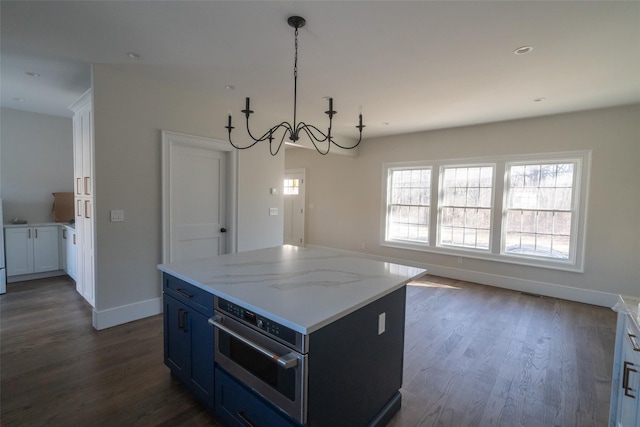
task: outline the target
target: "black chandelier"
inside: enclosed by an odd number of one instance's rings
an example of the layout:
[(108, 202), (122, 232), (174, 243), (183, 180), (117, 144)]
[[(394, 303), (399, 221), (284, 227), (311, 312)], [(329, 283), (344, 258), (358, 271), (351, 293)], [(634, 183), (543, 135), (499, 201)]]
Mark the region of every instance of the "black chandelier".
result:
[[(249, 117), (254, 111), (250, 109), (250, 98), (246, 97), (246, 102), (245, 109), (241, 111), (246, 116), (246, 122), (247, 132), (254, 142), (249, 145), (244, 147), (238, 146), (232, 142), (231, 138), (232, 124), (232, 116), (229, 112), (227, 129), (229, 134), (229, 141), (234, 148), (239, 149), (247, 149), (252, 147), (259, 142), (268, 140), (271, 156), (277, 155), (286, 137), (294, 143), (299, 140), (301, 131), (304, 131), (317, 151), (323, 155), (328, 154), (332, 143), (341, 149), (353, 149), (357, 147), (361, 141), (362, 137), (362, 130), (366, 126), (362, 124), (362, 113), (359, 114), (359, 125), (355, 126), (359, 131), (359, 138), (356, 144), (349, 147), (341, 145), (334, 140), (331, 133), (332, 129), (332, 117), (338, 113), (333, 110), (333, 98), (328, 98), (329, 108), (325, 112), (329, 117), (329, 126), (326, 134), (315, 126), (302, 122), (296, 122), (297, 118), (297, 81), (298, 71), (297, 67), (298, 55), (298, 29), (303, 27), (307, 23), (304, 18), (297, 16), (290, 16), (287, 21), (289, 25), (295, 29), (294, 83), (293, 120), (293, 124), (285, 121), (272, 127), (259, 138), (254, 137), (249, 128)], [(274, 151), (274, 139), (275, 135), (281, 128), (283, 131), (279, 142)], [(326, 149), (323, 149), (326, 144)]]

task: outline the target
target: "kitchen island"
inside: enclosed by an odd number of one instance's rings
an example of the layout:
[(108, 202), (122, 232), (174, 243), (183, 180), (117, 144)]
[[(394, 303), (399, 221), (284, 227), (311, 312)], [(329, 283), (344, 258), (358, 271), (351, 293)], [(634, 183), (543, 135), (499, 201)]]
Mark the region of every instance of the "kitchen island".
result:
[(210, 258), (159, 265), (163, 275), (165, 310), (165, 362), (178, 377), (227, 424), (234, 425), (350, 426), (384, 425), (400, 407), (402, 375), (406, 283), (426, 273), (423, 269), (367, 259), (328, 249), (308, 249), (285, 246)]

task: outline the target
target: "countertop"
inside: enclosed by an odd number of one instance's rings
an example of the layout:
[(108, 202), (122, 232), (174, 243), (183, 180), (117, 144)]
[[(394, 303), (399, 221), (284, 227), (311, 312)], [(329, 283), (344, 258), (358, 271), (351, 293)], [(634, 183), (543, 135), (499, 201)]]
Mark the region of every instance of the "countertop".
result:
[(425, 274), (424, 269), (363, 258), (328, 249), (312, 248), (301, 248), (286, 245), (278, 247), (225, 255), (204, 259), (158, 265), (159, 269), (209, 292), (245, 307), (257, 313), (270, 318), (303, 334), (308, 334), (400, 288), (410, 281)]
[(16, 228), (33, 227), (54, 226), (58, 226), (69, 227), (75, 230), (75, 224), (71, 224), (67, 222), (37, 222), (22, 224), (14, 224), (10, 222), (2, 224), (4, 228)]
[(634, 323), (637, 330), (640, 331), (640, 298), (625, 296), (620, 295), (617, 304), (612, 308), (618, 312), (623, 312), (629, 315), (632, 319)]

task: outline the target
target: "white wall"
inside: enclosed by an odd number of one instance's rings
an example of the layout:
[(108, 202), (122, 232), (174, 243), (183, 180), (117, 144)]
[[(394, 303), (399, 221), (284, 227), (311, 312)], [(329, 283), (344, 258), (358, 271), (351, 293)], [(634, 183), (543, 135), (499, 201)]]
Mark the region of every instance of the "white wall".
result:
[[(227, 109), (224, 105), (217, 106), (215, 100), (203, 93), (189, 91), (182, 88), (146, 78), (144, 74), (118, 68), (98, 65), (93, 67), (93, 93), (95, 132), (96, 280), (96, 311), (105, 313), (132, 304), (143, 304), (147, 301), (155, 301), (161, 297), (160, 274), (156, 267), (161, 261), (161, 129), (218, 139), (226, 139), (224, 127)], [(238, 250), (243, 250), (282, 245), (282, 216), (268, 217), (268, 207), (282, 207), (282, 196), (269, 196), (269, 187), (281, 185), (284, 174), (284, 154), (272, 158), (265, 147), (257, 147), (247, 152), (240, 152), (238, 170)], [(124, 222), (111, 223), (109, 211), (113, 209), (124, 210)]]
[[(335, 156), (324, 158), (309, 150), (289, 149), (286, 153), (286, 168), (307, 168), (307, 214), (305, 235), (309, 244), (333, 247), (432, 265), (432, 273), (467, 279), (572, 299), (579, 294), (586, 294), (584, 301), (608, 304), (612, 295), (600, 295), (599, 292), (640, 296), (640, 181), (640, 105), (599, 110), (373, 139), (363, 141), (358, 158)], [(463, 265), (457, 264), (457, 257), (384, 247), (380, 246), (383, 162), (461, 158), (575, 150), (593, 150), (587, 225), (585, 273), (573, 273), (465, 258)]]
[(53, 221), (50, 214), (53, 202), (52, 192), (73, 192), (73, 155), (72, 122), (71, 118), (64, 118), (4, 108), (0, 111), (0, 191), (3, 201), (4, 220), (9, 221), (15, 217), (27, 220), (31, 223)]

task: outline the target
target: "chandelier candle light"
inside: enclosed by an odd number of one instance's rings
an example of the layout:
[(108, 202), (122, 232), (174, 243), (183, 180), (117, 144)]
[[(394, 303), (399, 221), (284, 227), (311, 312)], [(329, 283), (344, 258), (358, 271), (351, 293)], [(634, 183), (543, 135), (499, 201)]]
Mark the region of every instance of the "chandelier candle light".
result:
[[(234, 148), (239, 149), (247, 149), (252, 147), (259, 142), (268, 140), (271, 156), (277, 155), (286, 137), (294, 143), (299, 140), (301, 131), (304, 131), (317, 151), (323, 155), (328, 154), (332, 143), (341, 149), (353, 149), (357, 147), (361, 141), (362, 137), (362, 130), (366, 126), (362, 124), (362, 113), (359, 114), (359, 125), (355, 126), (359, 131), (359, 138), (356, 144), (348, 147), (338, 144), (333, 138), (331, 134), (332, 128), (332, 117), (338, 113), (333, 110), (333, 98), (328, 98), (329, 108), (325, 112), (329, 117), (329, 126), (326, 134), (315, 126), (302, 122), (296, 122), (297, 118), (297, 79), (298, 71), (297, 67), (298, 55), (298, 29), (303, 27), (307, 23), (304, 18), (297, 16), (290, 16), (287, 21), (289, 26), (295, 28), (294, 84), (293, 117), (293, 124), (286, 121), (272, 127), (259, 138), (255, 138), (252, 134), (249, 127), (249, 117), (254, 111), (250, 109), (250, 97), (246, 98), (245, 109), (241, 111), (246, 116), (246, 122), (247, 132), (253, 141), (250, 145), (244, 147), (238, 146), (232, 142), (231, 138), (232, 124), (232, 116), (230, 110), (228, 117), (228, 125), (224, 127), (228, 130), (229, 136), (229, 141)], [(274, 151), (274, 136), (279, 129), (284, 129), (278, 145)]]

